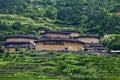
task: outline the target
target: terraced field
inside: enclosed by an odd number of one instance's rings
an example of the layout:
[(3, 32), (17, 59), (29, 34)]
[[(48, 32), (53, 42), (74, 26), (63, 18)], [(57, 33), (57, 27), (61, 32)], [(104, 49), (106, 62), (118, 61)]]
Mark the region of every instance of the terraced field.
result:
[(0, 80), (96, 80), (100, 79), (107, 80), (120, 80), (119, 71), (120, 73), (120, 62), (119, 64), (120, 58), (116, 56), (101, 56), (90, 54), (73, 53), (69, 52), (26, 52), (23, 54), (10, 54), (10, 55), (6, 57), (6, 54), (2, 55), (0, 59)]

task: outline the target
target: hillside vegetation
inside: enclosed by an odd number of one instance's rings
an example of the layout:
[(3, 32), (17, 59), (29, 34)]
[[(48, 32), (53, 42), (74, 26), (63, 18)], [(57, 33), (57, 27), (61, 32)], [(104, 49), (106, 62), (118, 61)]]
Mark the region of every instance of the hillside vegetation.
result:
[(120, 17), (119, 15), (115, 15), (114, 12), (119, 12), (120, 10), (120, 0), (0, 0), (0, 80), (120, 80), (120, 59), (118, 56), (114, 55), (108, 55), (100, 56), (92, 54), (83, 53), (61, 52), (42, 52), (30, 51), (22, 52), (22, 54), (13, 54), (8, 52), (4, 52), (3, 47), (2, 49), (1, 41), (5, 40), (5, 36), (12, 34), (29, 34), (37, 36), (35, 37), (40, 37), (38, 30), (40, 28), (55, 30), (68, 29), (77, 30), (79, 31), (81, 35), (96, 35), (111, 34), (115, 34), (101, 41), (104, 45), (110, 49), (119, 49), (120, 43), (120, 36), (117, 34), (120, 34)]
[(76, 29), (80, 31), (82, 35), (83, 34), (94, 34), (99, 35), (115, 33), (120, 33), (120, 16), (112, 14), (115, 12), (120, 11), (120, 1), (118, 0), (79, 0), (81, 1), (77, 0), (0, 0), (0, 36), (1, 36), (0, 40), (3, 40), (5, 36), (5, 35), (18, 33), (22, 33), (28, 34), (26, 33), (33, 34), (37, 35), (39, 34), (35, 31), (40, 27), (56, 30), (63, 29)]
[(111, 50), (120, 50), (120, 35), (116, 34), (112, 34), (114, 35), (111, 35), (108, 37), (102, 40), (101, 41), (102, 44), (107, 47)]
[(120, 58), (115, 55), (111, 56), (100, 56), (92, 54), (85, 54), (66, 52), (63, 53), (59, 52), (40, 52), (34, 53), (33, 51), (31, 52), (24, 52), (24, 54), (16, 55), (18, 54), (10, 54), (7, 52), (4, 54), (1, 53), (0, 60), (0, 80), (100, 80), (120, 80), (120, 63)]

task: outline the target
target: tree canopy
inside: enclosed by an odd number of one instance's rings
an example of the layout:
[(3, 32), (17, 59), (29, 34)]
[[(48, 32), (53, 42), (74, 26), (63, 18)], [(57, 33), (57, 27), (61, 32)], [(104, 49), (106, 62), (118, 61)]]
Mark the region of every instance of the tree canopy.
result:
[(95, 35), (114, 34), (119, 34), (120, 32), (120, 15), (117, 15), (113, 13), (115, 12), (119, 12), (120, 1), (118, 0), (75, 0), (0, 0), (0, 40), (4, 40), (5, 35), (21, 33), (24, 34), (33, 34), (38, 36), (39, 35), (37, 31), (40, 27), (54, 30), (67, 29), (75, 29), (82, 33), (81, 34), (91, 35)]

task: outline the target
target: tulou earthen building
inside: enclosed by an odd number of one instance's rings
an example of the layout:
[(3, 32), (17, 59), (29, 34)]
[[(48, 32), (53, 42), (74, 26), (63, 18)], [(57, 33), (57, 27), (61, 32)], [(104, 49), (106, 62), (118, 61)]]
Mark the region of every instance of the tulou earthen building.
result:
[(33, 36), (29, 35), (11, 35), (7, 36), (5, 41), (2, 42), (2, 44), (4, 48), (5, 52), (6, 51), (12, 52), (20, 50), (23, 51), (29, 50), (44, 51), (85, 51), (99, 53), (107, 53), (108, 49), (99, 43), (100, 41), (100, 37), (98, 36), (81, 36), (79, 32), (75, 30), (66, 30), (58, 31), (44, 30), (42, 30), (38, 32), (41, 32), (41, 37), (37, 38)]

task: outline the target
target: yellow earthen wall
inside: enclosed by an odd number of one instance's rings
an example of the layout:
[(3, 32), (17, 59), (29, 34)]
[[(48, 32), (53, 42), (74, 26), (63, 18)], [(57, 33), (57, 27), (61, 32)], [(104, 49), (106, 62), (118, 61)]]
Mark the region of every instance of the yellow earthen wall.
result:
[(46, 50), (56, 50), (54, 51), (60, 50), (64, 50), (64, 45), (48, 45), (50, 44), (46, 45), (42, 42), (37, 42), (36, 45), (36, 49), (37, 51)]
[[(64, 45), (44, 45), (43, 42), (37, 42), (36, 45), (36, 49), (37, 51), (46, 50), (52, 50), (56, 51), (65, 50), (67, 47), (67, 50), (72, 51), (84, 50), (83, 49), (83, 44), (79, 43), (76, 43), (72, 42), (74, 43), (70, 42), (64, 42)], [(62, 41), (62, 43), (63, 43), (63, 42)]]
[(68, 34), (58, 34), (50, 33), (46, 33), (48, 34), (44, 34), (43, 36), (52, 37), (58, 37), (65, 38), (69, 38), (71, 36)]
[(18, 42), (25, 41), (29, 41), (29, 42), (34, 44), (35, 39), (22, 38), (9, 38), (7, 39), (6, 40), (6, 41), (11, 42)]
[(80, 43), (70, 42), (66, 42), (65, 45), (68, 49), (68, 50), (73, 51), (80, 51), (84, 50), (84, 46), (83, 48), (84, 45)]
[(97, 38), (79, 38), (77, 39), (85, 43), (99, 43), (99, 39)]

